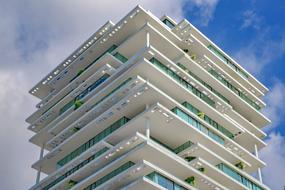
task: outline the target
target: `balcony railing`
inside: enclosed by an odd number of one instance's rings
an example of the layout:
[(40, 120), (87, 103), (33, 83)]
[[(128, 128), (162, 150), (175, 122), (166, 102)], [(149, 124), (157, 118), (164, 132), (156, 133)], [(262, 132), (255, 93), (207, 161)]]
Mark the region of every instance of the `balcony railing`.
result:
[(175, 27), (175, 26), (172, 22), (167, 19), (164, 19), (162, 22), (171, 29)]
[(232, 139), (234, 138), (234, 134), (229, 131), (221, 125), (212, 119), (208, 116), (206, 115), (198, 109), (189, 103), (188, 102), (185, 102), (181, 104), (188, 109), (190, 111), (198, 116), (212, 126), (221, 132), (228, 137)]
[(247, 187), (248, 189), (253, 190), (263, 190), (263, 188), (262, 188), (258, 185), (253, 182), (247, 178), (235, 171), (225, 164), (223, 163), (219, 163), (221, 164), (216, 165), (217, 168), (235, 180)]
[(104, 153), (108, 150), (110, 149), (106, 147), (104, 148), (103, 148), (85, 160), (81, 162), (81, 163), (69, 170), (65, 173), (46, 186), (41, 190), (47, 190), (51, 188), (68, 177), (69, 176), (77, 171), (81, 168), (88, 164), (89, 163), (93, 160), (98, 157)]
[(117, 52), (112, 55), (123, 63), (127, 62), (129, 60), (127, 58), (118, 52)]
[(173, 112), (179, 117), (183, 120), (188, 123), (192, 126), (196, 128), (206, 135), (210, 137), (210, 138), (223, 145), (224, 145), (225, 141), (225, 140), (214, 132), (212, 131), (208, 128), (192, 117), (190, 116), (179, 108), (177, 107), (176, 107), (172, 109), (172, 113)]
[(101, 102), (109, 97), (120, 89), (122, 88), (129, 83), (132, 79), (133, 78), (129, 78), (120, 84), (118, 86), (105, 96), (91, 106), (90, 105), (90, 109), (88, 110), (90, 110), (100, 103)]
[(194, 143), (190, 141), (188, 141), (183, 144), (174, 149), (173, 152), (177, 154), (190, 147), (193, 145), (194, 145)]
[(93, 183), (90, 185), (84, 188), (84, 190), (91, 190), (96, 188), (106, 182), (123, 172), (126, 171), (126, 170), (136, 164), (130, 161), (128, 161), (128, 162), (122, 165), (116, 169), (106, 175)]
[(151, 140), (152, 140), (165, 148), (176, 154), (177, 154), (190, 147), (195, 144), (190, 141), (188, 141), (179, 146), (175, 148), (174, 149), (170, 147), (164, 143), (163, 143), (157, 139), (152, 136), (151, 135)]
[[(76, 133), (81, 129), (84, 127), (91, 121), (96, 117), (99, 115), (97, 114), (93, 114), (92, 117), (86, 117), (89, 119), (85, 119), (84, 122), (80, 122), (80, 127), (78, 126), (72, 128), (72, 130), (68, 130), (64, 135), (64, 139), (66, 139), (70, 137), (72, 135)], [(98, 101), (91, 106), (92, 107), (88, 109), (90, 110), (93, 109), (95, 106), (102, 102), (116, 92), (127, 84), (132, 79), (130, 78), (129, 78), (122, 83), (109, 93)], [(63, 142), (62, 140), (60, 143), (51, 143), (52, 147), (54, 148), (59, 145), (59, 144)], [(111, 100), (114, 102), (115, 102), (122, 98), (121, 96), (118, 96), (114, 99)], [(104, 107), (104, 109), (107, 109), (107, 107)], [(102, 109), (101, 111), (103, 112)]]
[(243, 93), (229, 82), (223, 77), (215, 71), (213, 70), (209, 70), (209, 73), (222, 83), (224, 85), (244, 100), (250, 105), (256, 109), (256, 110), (260, 110), (262, 108), (254, 102), (254, 101), (249, 98)]
[(78, 77), (90, 67), (98, 60), (102, 57), (107, 53), (110, 53), (118, 47), (115, 45), (113, 45), (109, 48), (103, 53), (98, 57), (91, 63), (88, 65), (83, 69), (78, 71), (77, 75), (68, 82), (70, 83)]
[(155, 183), (163, 187), (168, 190), (187, 190), (187, 189), (167, 178), (160, 174), (156, 172), (153, 172), (147, 175), (146, 176), (147, 179), (149, 179)]
[(96, 144), (104, 138), (106, 137), (119, 128), (125, 125), (130, 119), (126, 118), (127, 117), (122, 117), (122, 118), (115, 122), (111, 125), (98, 134), (94, 137), (89, 140), (73, 151), (67, 155), (59, 161), (57, 163), (58, 166), (63, 166), (68, 163), (75, 158), (80, 155), (87, 150)]
[(83, 91), (77, 96), (72, 100), (66, 104), (61, 108), (60, 107), (59, 115), (60, 115), (66, 111), (71, 107), (74, 106), (75, 102), (82, 99), (91, 92), (95, 89), (106, 80), (108, 79), (110, 75), (106, 73), (104, 75), (97, 80), (87, 88)]
[(211, 45), (209, 45), (208, 48), (210, 50), (221, 59), (224, 63), (228, 64), (231, 68), (241, 76), (246, 79), (248, 79), (249, 76), (243, 71), (233, 63), (226, 58), (222, 53), (213, 46)]
[(215, 106), (215, 102), (208, 97), (192, 85), (182, 78), (177, 74), (167, 67), (160, 62), (155, 58), (151, 58), (150, 61), (152, 63), (158, 68), (172, 78), (183, 86), (190, 91), (195, 95), (201, 99), (209, 105), (213, 107)]
[(177, 64), (180, 68), (186, 72), (191, 76), (201, 83), (201, 84), (207, 88), (223, 100), (228, 104), (230, 105), (230, 101), (217, 91), (210, 86), (210, 85), (205, 82), (200, 78), (192, 72), (186, 68), (183, 64), (179, 63), (177, 63)]

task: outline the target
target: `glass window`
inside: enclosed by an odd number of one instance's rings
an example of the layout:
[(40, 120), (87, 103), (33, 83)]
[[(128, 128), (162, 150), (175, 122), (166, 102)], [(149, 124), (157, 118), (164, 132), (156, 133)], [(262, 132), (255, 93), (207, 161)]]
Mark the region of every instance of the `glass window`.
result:
[(164, 19), (162, 22), (171, 29), (174, 27), (176, 26), (172, 23), (172, 22), (167, 19)]

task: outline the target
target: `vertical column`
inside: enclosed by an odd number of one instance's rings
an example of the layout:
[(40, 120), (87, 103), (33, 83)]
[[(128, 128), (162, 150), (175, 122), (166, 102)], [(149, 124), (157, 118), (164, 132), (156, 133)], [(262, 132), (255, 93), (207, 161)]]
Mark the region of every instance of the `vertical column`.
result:
[[(150, 138), (150, 121), (149, 117), (146, 117), (145, 120), (146, 136), (148, 138)], [(149, 109), (149, 105), (147, 103), (146, 108), (146, 110)]]
[[(258, 178), (261, 183), (263, 183), (262, 180), (263, 182), (262, 177), (261, 168), (258, 168), (257, 174), (258, 172)], [(255, 151), (255, 155), (258, 159), (259, 158), (257, 145), (254, 145)]]
[[(41, 167), (40, 167), (37, 173), (36, 182), (36, 184), (38, 184), (40, 180), (41, 171)], [(44, 149), (44, 145), (43, 144), (40, 151), (40, 155), (39, 160), (43, 158)]]
[(146, 47), (149, 47), (150, 45), (150, 36), (149, 31), (146, 31)]

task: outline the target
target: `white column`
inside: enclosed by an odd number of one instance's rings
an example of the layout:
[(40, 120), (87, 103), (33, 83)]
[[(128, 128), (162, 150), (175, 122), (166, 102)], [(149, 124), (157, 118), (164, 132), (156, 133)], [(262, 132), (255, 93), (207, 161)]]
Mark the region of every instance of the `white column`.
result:
[[(37, 173), (36, 182), (36, 184), (38, 184), (40, 180), (41, 171), (41, 167), (40, 167)], [(39, 160), (43, 158), (44, 149), (44, 145), (43, 144), (40, 151), (40, 155)]]
[[(258, 172), (258, 178), (261, 183), (263, 183), (262, 177), (261, 168), (258, 168), (257, 174)], [(255, 155), (258, 159), (259, 158), (257, 145), (254, 146), (255, 150)]]
[[(150, 121), (149, 117), (146, 117), (145, 120), (146, 136), (148, 138), (150, 138)], [(149, 105), (147, 103), (146, 108), (146, 110), (149, 109)]]
[(148, 31), (146, 31), (146, 47), (149, 47), (150, 45), (150, 35)]

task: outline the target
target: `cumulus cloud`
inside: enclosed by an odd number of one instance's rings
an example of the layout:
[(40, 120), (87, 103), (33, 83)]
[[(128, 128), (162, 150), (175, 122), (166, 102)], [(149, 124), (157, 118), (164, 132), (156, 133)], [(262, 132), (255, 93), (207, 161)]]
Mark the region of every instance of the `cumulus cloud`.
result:
[(265, 102), (267, 103), (267, 107), (265, 108), (263, 112), (267, 117), (271, 119), (272, 123), (271, 126), (266, 128), (267, 131), (270, 131), (280, 124), (283, 119), (284, 122), (285, 110), (285, 93), (284, 95), (285, 89), (285, 84), (282, 82), (276, 79), (270, 91), (265, 97)]
[(259, 153), (262, 160), (264, 160), (267, 164), (267, 165), (262, 171), (263, 177), (266, 184), (271, 187), (272, 190), (280, 190), (284, 188), (285, 182), (285, 177), (284, 173), (285, 169), (285, 148), (284, 146), (285, 142), (284, 137), (277, 133), (272, 132), (269, 136), (269, 139), (265, 142), (269, 145)]
[(27, 188), (29, 184), (33, 183), (33, 179), (35, 179), (35, 172), (29, 167), (35, 158), (37, 158), (37, 147), (29, 145), (27, 141), (31, 134), (25, 127), (24, 120), (33, 109), (32, 109), (31, 105), (35, 104), (35, 100), (26, 93), (28, 83), (25, 78), (22, 72), (16, 71), (11, 71), (11, 72), (0, 70), (0, 100), (1, 98), (0, 121), (1, 130), (0, 137), (0, 142), (1, 146), (0, 149), (1, 161), (0, 168), (1, 188), (11, 190), (22, 189), (21, 185)]
[(263, 68), (270, 63), (271, 63), (283, 56), (285, 52), (285, 34), (283, 34), (280, 38), (276, 39), (271, 39), (267, 37), (269, 33), (268, 29), (264, 28), (266, 29), (254, 39), (247, 45), (243, 47), (240, 48), (234, 55), (235, 59), (242, 65), (251, 73), (258, 75), (261, 73)]
[(38, 81), (65, 58), (103, 24), (108, 20), (116, 22), (137, 5), (141, 4), (145, 9), (149, 9), (159, 17), (166, 13), (176, 19), (182, 19), (182, 1), (160, 0), (155, 1), (149, 0), (122, 0), (118, 1), (104, 0), (85, 0), (79, 1), (75, 0), (61, 1), (52, 0), (48, 1), (42, 1), (28, 0), (24, 1), (18, 0), (10, 0), (8, 1), (0, 0), (0, 15), (1, 19), (0, 30), (1, 39), (0, 48), (0, 97), (1, 101), (0, 112), (0, 124), (1, 128), (0, 139), (1, 146), (0, 149), (1, 160), (0, 165), (0, 179), (1, 189), (12, 190), (27, 189), (33, 185), (35, 180), (36, 172), (29, 167), (37, 160), (39, 155), (39, 148), (29, 143), (28, 139), (34, 134), (26, 129), (27, 125), (23, 121), (35, 110), (34, 106), (39, 100), (28, 94), (28, 90)]
[[(184, 7), (190, 11), (194, 12), (198, 18), (199, 24), (202, 26), (207, 26), (208, 24), (213, 18), (214, 13), (219, 0), (184, 0), (185, 6), (187, 7)], [(198, 12), (197, 10), (198, 8)]]
[[(243, 12), (243, 21), (241, 25), (240, 29), (252, 28), (256, 29), (256, 36), (246, 45), (240, 48), (234, 55), (235, 59), (251, 73), (255, 75), (260, 75), (262, 72), (265, 66), (277, 60), (285, 54), (285, 33), (281, 33), (281, 35), (274, 39), (272, 38), (273, 28), (265, 24), (262, 16), (258, 15), (254, 10), (247, 10)], [(260, 30), (262, 27), (262, 31)]]
[(285, 146), (284, 148), (285, 141), (285, 137), (276, 132), (275, 128), (279, 126), (284, 121), (285, 111), (285, 84), (278, 80), (274, 80), (273, 85), (270, 91), (266, 96), (265, 99), (267, 106), (263, 112), (267, 116), (272, 120), (272, 124), (264, 130), (268, 133), (270, 133), (268, 138), (265, 142), (269, 145), (267, 147), (261, 150), (260, 155), (261, 159), (265, 161), (268, 165), (262, 170), (263, 172), (264, 182), (274, 190), (281, 189), (285, 186), (285, 178), (284, 174), (285, 168)]

